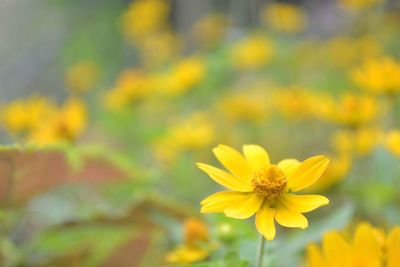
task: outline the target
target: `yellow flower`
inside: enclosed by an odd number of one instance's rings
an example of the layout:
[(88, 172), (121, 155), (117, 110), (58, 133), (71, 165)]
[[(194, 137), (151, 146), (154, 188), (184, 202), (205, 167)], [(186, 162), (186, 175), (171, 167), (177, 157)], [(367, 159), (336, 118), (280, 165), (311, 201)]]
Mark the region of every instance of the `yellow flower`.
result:
[(359, 10), (370, 7), (379, 3), (381, 3), (385, 0), (340, 0), (340, 4), (346, 9), (353, 11)]
[(378, 107), (375, 98), (367, 96), (359, 96), (351, 94), (344, 94), (337, 103), (325, 103), (328, 105), (327, 110), (327, 119), (342, 125), (347, 126), (351, 128), (356, 128), (362, 126), (362, 125), (372, 121), (376, 116), (378, 111)]
[(264, 91), (258, 90), (247, 90), (243, 91), (236, 92), (226, 96), (221, 102), (221, 109), (228, 118), (236, 120), (261, 121), (267, 117), (268, 106), (266, 101), (267, 97), (264, 93)]
[(175, 64), (170, 71), (163, 76), (160, 80), (160, 87), (163, 93), (173, 96), (182, 94), (196, 86), (202, 81), (205, 75), (206, 69), (205, 63), (200, 57), (194, 56), (182, 59)]
[(385, 266), (389, 267), (400, 266), (400, 227), (393, 228), (386, 241), (384, 235), (380, 230), (376, 229), (367, 223), (362, 223), (357, 226), (352, 242), (347, 241), (341, 234), (336, 231), (329, 232), (324, 235), (321, 249), (317, 244), (312, 244), (307, 247), (307, 254), (306, 259), (307, 267), (380, 267)]
[(139, 70), (133, 69), (124, 72), (120, 75), (114, 88), (108, 91), (104, 96), (104, 101), (106, 106), (111, 109), (117, 110), (127, 106), (140, 99), (147, 95), (151, 89), (151, 84), (149, 80), (144, 73)]
[(275, 105), (277, 105), (277, 109), (287, 118), (295, 120), (301, 119), (305, 119), (317, 115), (320, 108), (321, 97), (313, 94), (313, 93), (302, 88), (291, 87), (287, 88), (279, 88), (275, 91), (273, 96), (275, 101)]
[(275, 30), (284, 32), (291, 33), (299, 32), (304, 30), (307, 24), (307, 16), (304, 10), (300, 6), (293, 4), (280, 2), (268, 5), (264, 10), (262, 14), (262, 19), (265, 24), (270, 26)]
[(42, 127), (34, 131), (31, 136), (31, 140), (40, 144), (46, 144), (65, 141), (69, 142), (74, 141), (82, 134), (85, 128), (86, 124), (86, 108), (84, 104), (80, 99), (72, 98), (67, 100), (63, 107), (57, 111), (50, 117), (48, 121), (42, 122)]
[[(361, 37), (352, 38), (345, 36), (338, 36), (331, 39), (327, 41), (325, 45), (326, 52), (324, 52), (324, 56), (328, 64), (332, 65), (332, 67), (341, 68), (349, 66), (353, 64), (358, 63), (366, 58), (370, 57), (374, 57), (378, 56), (381, 50), (377, 41), (373, 36), (366, 35)], [(354, 53), (355, 50), (358, 53)], [(336, 55), (342, 55), (339, 57)]]
[(179, 264), (186, 264), (198, 262), (205, 260), (209, 254), (209, 243), (209, 236), (207, 227), (204, 222), (198, 219), (194, 218), (187, 218), (184, 223), (184, 243), (168, 253), (165, 258), (166, 263)]
[(323, 173), (328, 166), (329, 160), (324, 156), (318, 156), (312, 157), (302, 162), (292, 159), (281, 160), (278, 164), (271, 164), (268, 153), (261, 147), (257, 145), (243, 145), (244, 156), (234, 149), (224, 145), (220, 145), (212, 150), (216, 157), (229, 172), (201, 163), (197, 163), (198, 167), (209, 175), (213, 180), (230, 190), (216, 193), (208, 197), (201, 202), (201, 213), (207, 213), (222, 212), (228, 217), (239, 219), (247, 219), (256, 213), (256, 226), (259, 232), (268, 240), (274, 239), (276, 233), (274, 219), (282, 226), (291, 227), (298, 227), (303, 229), (308, 227), (308, 219), (301, 213), (306, 213), (329, 203), (328, 198), (318, 195), (299, 195), (293, 194), (312, 185)]
[(185, 118), (168, 129), (165, 135), (155, 141), (155, 151), (156, 157), (163, 161), (170, 162), (174, 160), (182, 151), (195, 150), (209, 145), (215, 139), (215, 127), (207, 118), (206, 114), (199, 112), (197, 112)]
[(122, 31), (131, 41), (135, 41), (136, 38), (142, 38), (149, 34), (153, 34), (156, 32), (158, 32), (165, 27), (168, 16), (169, 11), (169, 7), (165, 1), (161, 0), (139, 0), (132, 3), (122, 17)]
[(263, 66), (269, 62), (272, 56), (273, 52), (273, 46), (272, 42), (268, 39), (260, 35), (251, 36), (240, 41), (233, 46), (231, 52), (233, 63), (237, 68), (242, 69), (255, 69), (259, 68)]
[(350, 73), (352, 81), (358, 86), (363, 89), (373, 92), (378, 93), (383, 93), (392, 94), (396, 92), (400, 91), (400, 63), (396, 62), (393, 58), (387, 57), (377, 59), (373, 60), (371, 59), (364, 62), (364, 64), (357, 68), (353, 69), (351, 73)]
[(336, 132), (333, 136), (333, 146), (335, 151), (340, 154), (354, 155), (359, 156), (364, 156), (370, 153), (376, 146), (379, 142), (380, 137), (380, 133), (378, 130), (371, 128), (361, 128), (354, 131), (340, 131)]
[(193, 32), (196, 38), (200, 44), (204, 47), (212, 47), (222, 39), (225, 33), (226, 28), (228, 24), (228, 18), (221, 14), (209, 14), (197, 21), (193, 27)]
[(30, 98), (24, 99), (18, 99), (13, 101), (2, 107), (1, 112), (1, 117), (2, 123), (7, 130), (14, 134), (27, 134), (36, 129), (42, 125), (44, 118), (52, 115), (55, 109), (54, 104), (44, 97), (36, 96), (31, 96)]
[(66, 87), (70, 89), (73, 92), (80, 93), (85, 92), (91, 89), (95, 84), (98, 78), (98, 71), (99, 71), (98, 67), (94, 62), (87, 60), (83, 60), (71, 66), (66, 73), (65, 78), (65, 83)]
[(167, 254), (165, 260), (167, 263), (176, 264), (188, 264), (198, 262), (200, 262), (204, 260), (208, 257), (209, 253), (208, 251), (200, 247), (195, 246), (181, 245), (172, 251)]
[(393, 154), (396, 156), (400, 156), (400, 131), (398, 130), (392, 130), (385, 134), (383, 138), (383, 142), (386, 148), (387, 149)]

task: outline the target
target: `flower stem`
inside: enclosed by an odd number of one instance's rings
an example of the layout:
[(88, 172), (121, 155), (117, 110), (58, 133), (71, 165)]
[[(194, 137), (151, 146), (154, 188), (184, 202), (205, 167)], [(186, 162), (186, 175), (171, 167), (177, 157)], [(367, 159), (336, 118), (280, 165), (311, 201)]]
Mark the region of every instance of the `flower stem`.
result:
[(260, 234), (260, 239), (259, 243), (257, 256), (256, 261), (255, 267), (261, 267), (263, 266), (262, 262), (263, 263), (264, 250), (265, 244), (265, 240), (264, 236)]

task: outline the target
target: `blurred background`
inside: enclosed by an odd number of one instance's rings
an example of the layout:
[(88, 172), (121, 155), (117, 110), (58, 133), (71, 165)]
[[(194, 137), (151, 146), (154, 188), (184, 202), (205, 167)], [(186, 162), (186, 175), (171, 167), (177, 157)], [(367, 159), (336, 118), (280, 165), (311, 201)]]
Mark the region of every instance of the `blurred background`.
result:
[(222, 188), (194, 166), (197, 161), (218, 166), (211, 149), (221, 143), (240, 149), (242, 144), (253, 143), (264, 146), (275, 163), (284, 158), (304, 159), (317, 154), (326, 154), (331, 160), (330, 167), (321, 179), (308, 191), (328, 196), (332, 204), (309, 215), (310, 229), (304, 230), (278, 228), (277, 239), (267, 246), (268, 266), (301, 266), (306, 263), (304, 251), (309, 242), (319, 242), (324, 232), (334, 229), (352, 228), (356, 222), (367, 220), (382, 228), (388, 228), (400, 222), (398, 181), (400, 148), (400, 48), (400, 2), (396, 0), (279, 1), (199, 0), (50, 0), (0, 0), (0, 143), (0, 266), (103, 266), (252, 266), (257, 237), (253, 219), (244, 221), (230, 219), (218, 214), (200, 215), (200, 200)]

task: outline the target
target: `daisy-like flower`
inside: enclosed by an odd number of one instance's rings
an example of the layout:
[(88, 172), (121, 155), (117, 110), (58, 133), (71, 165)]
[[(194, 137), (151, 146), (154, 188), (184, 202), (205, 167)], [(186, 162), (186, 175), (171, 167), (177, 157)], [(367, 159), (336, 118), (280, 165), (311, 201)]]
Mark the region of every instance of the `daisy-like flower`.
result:
[(329, 201), (326, 197), (318, 195), (299, 195), (293, 194), (306, 188), (314, 183), (323, 173), (327, 167), (329, 162), (328, 158), (324, 156), (315, 156), (301, 162), (295, 159), (282, 160), (277, 164), (271, 164), (268, 153), (261, 147), (257, 145), (243, 145), (243, 152), (244, 156), (233, 148), (224, 145), (220, 145), (212, 150), (216, 157), (229, 172), (201, 163), (197, 163), (198, 167), (209, 175), (213, 180), (230, 190), (216, 193), (208, 197), (201, 202), (201, 213), (208, 213), (222, 212), (228, 217), (239, 219), (247, 219), (256, 213), (255, 223), (258, 230), (268, 241), (274, 239), (276, 233), (275, 220), (281, 225), (287, 227), (295, 227), (304, 229), (308, 227), (308, 220), (302, 213), (309, 212), (323, 205), (327, 205)]

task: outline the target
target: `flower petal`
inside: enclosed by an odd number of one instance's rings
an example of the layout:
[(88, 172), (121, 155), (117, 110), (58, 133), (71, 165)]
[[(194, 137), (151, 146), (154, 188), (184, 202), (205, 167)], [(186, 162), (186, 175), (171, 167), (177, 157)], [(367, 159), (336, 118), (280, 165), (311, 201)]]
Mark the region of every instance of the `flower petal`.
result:
[(281, 197), (280, 201), (282, 201), (287, 207), (300, 213), (304, 213), (309, 212), (329, 203), (329, 199), (323, 196), (319, 195), (302, 195), (286, 194)]
[(274, 221), (275, 214), (275, 210), (274, 209), (269, 207), (268, 205), (264, 204), (258, 212), (257, 212), (255, 221), (257, 230), (268, 240), (273, 240), (275, 236), (276, 232)]
[(211, 195), (204, 199), (200, 204), (202, 205), (201, 212), (203, 213), (207, 213), (224, 212), (224, 210), (231, 207), (235, 207), (246, 201), (252, 194), (246, 193), (235, 192), (227, 191), (223, 191)]
[(262, 204), (264, 199), (260, 196), (254, 193), (253, 194), (249, 194), (249, 198), (244, 201), (234, 206), (232, 206), (224, 210), (225, 215), (228, 217), (239, 219), (245, 219), (250, 217), (259, 210), (259, 209)]
[(239, 152), (232, 148), (224, 145), (220, 145), (213, 149), (214, 154), (219, 161), (223, 164), (223, 166), (239, 179), (243, 181), (250, 181), (252, 177), (252, 172), (246, 160)]
[(325, 262), (321, 251), (319, 247), (315, 244), (311, 244), (307, 246), (306, 252), (307, 266), (310, 267), (326, 267), (326, 263)]
[(328, 166), (329, 160), (326, 156), (316, 156), (308, 159), (301, 163), (297, 168), (292, 174), (288, 176), (288, 188), (295, 192), (305, 188), (309, 186), (315, 182), (321, 176)]
[(381, 259), (381, 246), (377, 236), (372, 226), (367, 223), (361, 223), (357, 228), (354, 240), (353, 249), (353, 256), (360, 265), (364, 264), (373, 267), (379, 267)]
[(281, 161), (280, 161), (277, 166), (284, 172), (287, 177), (289, 177), (296, 171), (297, 167), (301, 164), (298, 160), (294, 159), (286, 159)]
[(196, 166), (208, 174), (213, 180), (229, 189), (236, 191), (243, 192), (250, 192), (253, 190), (251, 184), (248, 182), (243, 181), (232, 175), (218, 168), (205, 164), (201, 163), (197, 163)]
[(256, 172), (260, 170), (265, 167), (269, 166), (270, 165), (270, 161), (269, 156), (265, 149), (264, 150), (261, 146), (255, 145), (244, 145), (243, 148), (243, 153), (247, 161), (253, 172)]
[(400, 266), (400, 227), (396, 226), (398, 227), (393, 228), (390, 233), (387, 242), (387, 267), (395, 267)]
[(337, 232), (333, 231), (328, 233), (324, 235), (322, 244), (324, 253), (327, 261), (330, 263), (330, 266), (337, 266), (350, 267), (351, 262), (350, 247)]
[(308, 221), (306, 217), (299, 212), (294, 210), (290, 209), (280, 202), (278, 202), (276, 209), (275, 220), (281, 225), (287, 227), (291, 227), (304, 229), (308, 227)]

